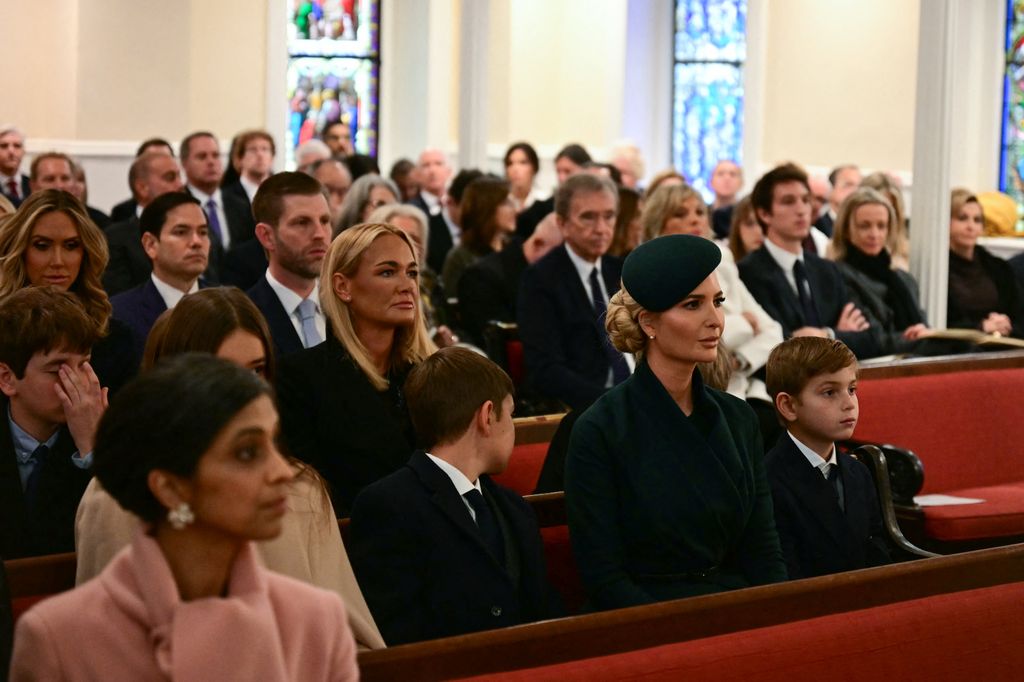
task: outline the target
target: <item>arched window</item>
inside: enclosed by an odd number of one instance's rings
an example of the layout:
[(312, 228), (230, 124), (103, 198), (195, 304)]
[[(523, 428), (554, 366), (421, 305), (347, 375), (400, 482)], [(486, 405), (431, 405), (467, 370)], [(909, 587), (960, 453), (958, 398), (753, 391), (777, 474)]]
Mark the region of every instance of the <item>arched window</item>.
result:
[(672, 153), (673, 164), (709, 202), (714, 198), (708, 184), (710, 174), (718, 160), (731, 159), (740, 164), (743, 129), (743, 65), (746, 58), (746, 0), (676, 0), (675, 11)]
[[(1009, 0), (1007, 4), (1006, 65), (1004, 88), (1001, 161), (1000, 168), (1000, 189), (1015, 199), (1018, 206), (1018, 215), (1024, 203), (1024, 3), (1019, 0)], [(1019, 215), (1016, 231), (1024, 231), (1024, 224)]]
[(314, 137), (319, 137), (328, 125), (340, 121), (348, 130), (356, 152), (376, 156), (377, 145), (380, 48), (379, 42), (380, 0), (279, 0), (288, 3), (289, 12), (287, 45), (288, 53), (287, 81), (288, 111), (286, 145), (289, 168), (296, 147)]

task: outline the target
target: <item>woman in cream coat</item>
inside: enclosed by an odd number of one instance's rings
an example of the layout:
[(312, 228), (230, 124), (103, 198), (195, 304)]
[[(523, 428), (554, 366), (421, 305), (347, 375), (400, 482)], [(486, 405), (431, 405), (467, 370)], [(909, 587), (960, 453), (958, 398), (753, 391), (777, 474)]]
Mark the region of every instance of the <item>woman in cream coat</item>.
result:
[[(741, 281), (733, 256), (727, 245), (718, 243), (723, 257), (715, 272), (725, 298), (722, 308), (724, 315), (724, 329), (722, 339), (731, 356), (733, 370), (728, 386), (727, 392), (748, 402), (757, 414), (765, 443), (775, 443), (778, 425), (764, 381), (759, 377), (771, 350), (783, 340), (781, 326), (764, 311)], [(641, 220), (646, 241), (664, 235), (683, 234), (711, 238), (708, 208), (699, 193), (690, 186), (664, 186), (657, 189), (645, 202)]]

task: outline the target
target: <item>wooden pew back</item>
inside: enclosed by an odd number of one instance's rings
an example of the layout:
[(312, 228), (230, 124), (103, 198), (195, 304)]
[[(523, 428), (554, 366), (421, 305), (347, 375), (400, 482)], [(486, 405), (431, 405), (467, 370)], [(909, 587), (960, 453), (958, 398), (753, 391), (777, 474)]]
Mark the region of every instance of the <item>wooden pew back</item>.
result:
[(360, 653), (359, 660), (363, 680), (441, 680), (563, 662), (668, 644), (933, 596), (1015, 582), (1024, 577), (1024, 544), (925, 560), (614, 611), (598, 613), (396, 647), (387, 650)]

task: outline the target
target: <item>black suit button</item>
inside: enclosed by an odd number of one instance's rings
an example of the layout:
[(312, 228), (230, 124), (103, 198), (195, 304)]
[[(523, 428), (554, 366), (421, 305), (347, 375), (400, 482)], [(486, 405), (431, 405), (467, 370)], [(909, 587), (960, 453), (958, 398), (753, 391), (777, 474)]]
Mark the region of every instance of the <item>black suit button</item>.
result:
[(502, 613), (502, 611), (501, 607), (497, 606), (492, 606), (491, 611), (491, 615), (495, 617), (500, 617)]

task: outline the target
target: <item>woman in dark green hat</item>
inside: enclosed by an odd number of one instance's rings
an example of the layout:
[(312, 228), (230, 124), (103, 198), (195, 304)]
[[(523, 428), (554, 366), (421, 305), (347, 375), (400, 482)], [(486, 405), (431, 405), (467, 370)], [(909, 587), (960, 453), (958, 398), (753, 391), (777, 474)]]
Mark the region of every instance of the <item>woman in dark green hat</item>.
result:
[(714, 361), (723, 328), (722, 293), (714, 272), (722, 257), (719, 248), (709, 240), (685, 234), (657, 238), (638, 247), (625, 261), (622, 278), (623, 288), (610, 299), (605, 327), (615, 348), (637, 355), (635, 374), (603, 396), (580, 417), (572, 432), (566, 468), (566, 499), (573, 550), (593, 609), (618, 608), (786, 580), (786, 574), (773, 517), (771, 499), (762, 459), (763, 448), (756, 417), (745, 401), (704, 386), (697, 363)]

